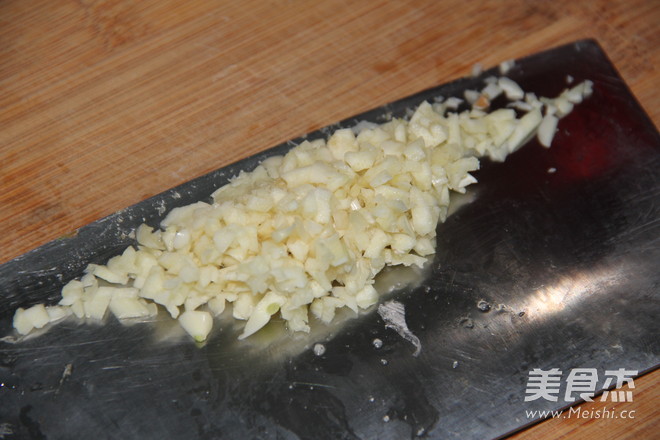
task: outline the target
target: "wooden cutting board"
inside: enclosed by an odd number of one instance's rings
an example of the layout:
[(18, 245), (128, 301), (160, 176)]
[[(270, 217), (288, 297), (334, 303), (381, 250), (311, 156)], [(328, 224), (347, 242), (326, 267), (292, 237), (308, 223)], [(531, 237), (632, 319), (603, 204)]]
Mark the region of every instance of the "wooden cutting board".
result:
[[(597, 38), (656, 125), (660, 119), (660, 103), (656, 69), (660, 56), (660, 5), (653, 1), (534, 2), (530, 1), (467, 2), (454, 0), (405, 2), (367, 1), (350, 2), (332, 1), (100, 1), (7, 1), (0, 3), (0, 183), (0, 264), (88, 223), (190, 179), (281, 142), (349, 116), (470, 73), (476, 62), (486, 67), (582, 38)], [(520, 436), (556, 438), (560, 432), (582, 437), (637, 436), (649, 431), (658, 414), (658, 372), (635, 381), (644, 392), (636, 393), (637, 420), (547, 421)]]

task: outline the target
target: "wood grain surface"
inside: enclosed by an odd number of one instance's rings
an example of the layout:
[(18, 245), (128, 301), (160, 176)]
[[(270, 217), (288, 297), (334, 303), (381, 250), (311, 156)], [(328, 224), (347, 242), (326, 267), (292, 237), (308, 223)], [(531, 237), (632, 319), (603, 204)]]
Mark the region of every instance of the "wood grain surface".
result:
[[(660, 120), (660, 94), (656, 67), (660, 59), (660, 2), (654, 0), (535, 1), (531, 0), (325, 1), (283, 0), (204, 1), (184, 0), (0, 0), (0, 264), (86, 224), (188, 180), (289, 139), (366, 110), (468, 74), (476, 62), (486, 67), (582, 38), (594, 38), (600, 43), (657, 127)], [(659, 372), (638, 379), (637, 420), (550, 420), (519, 434), (517, 438), (631, 438), (650, 431), (658, 419)]]

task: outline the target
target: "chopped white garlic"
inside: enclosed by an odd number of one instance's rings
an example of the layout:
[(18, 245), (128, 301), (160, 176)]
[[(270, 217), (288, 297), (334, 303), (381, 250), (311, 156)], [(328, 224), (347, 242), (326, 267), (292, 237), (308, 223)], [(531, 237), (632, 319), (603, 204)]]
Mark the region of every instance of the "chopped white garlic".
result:
[[(266, 159), (251, 172), (243, 172), (213, 194), (213, 203), (200, 202), (171, 210), (157, 230), (142, 224), (135, 232), (138, 245), (109, 260), (106, 265), (90, 264), (81, 280), (73, 280), (63, 287), (60, 306), (17, 309), (13, 325), (21, 335), (73, 313), (76, 317), (103, 320), (108, 310), (119, 319), (154, 317), (160, 304), (198, 342), (208, 338), (214, 319), (230, 304), (233, 318), (246, 321), (240, 340), (256, 333), (278, 313), (291, 331), (309, 331), (309, 312), (324, 322), (331, 322), (337, 309), (346, 308), (356, 313), (377, 303), (380, 297), (373, 285), (375, 276), (388, 265), (422, 266), (434, 250), (437, 223), (447, 217), (450, 191), (465, 193), (465, 188), (477, 181), (471, 173), (478, 169), (480, 156), (500, 162), (535, 135), (543, 146), (550, 146), (559, 119), (592, 93), (593, 84), (588, 81), (577, 84), (554, 99), (536, 98), (507, 77), (488, 77), (481, 91), (465, 91), (465, 97), (473, 108), (459, 113), (453, 112), (464, 100), (455, 97), (420, 104), (408, 120), (395, 118), (383, 124), (361, 123), (352, 129), (338, 129), (326, 140), (305, 141), (284, 155)], [(511, 107), (487, 112), (491, 100), (503, 93), (512, 101), (511, 106), (524, 113), (520, 118)]]

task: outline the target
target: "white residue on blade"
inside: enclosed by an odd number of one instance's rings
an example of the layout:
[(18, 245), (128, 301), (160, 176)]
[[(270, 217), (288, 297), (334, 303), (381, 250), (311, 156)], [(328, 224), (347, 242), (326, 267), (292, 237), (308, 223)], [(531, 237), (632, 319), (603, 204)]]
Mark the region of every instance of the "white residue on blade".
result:
[(418, 337), (416, 336), (408, 329), (405, 318), (405, 307), (402, 303), (392, 300), (378, 306), (378, 313), (385, 322), (386, 324), (386, 328), (390, 328), (394, 330), (402, 337), (410, 342), (415, 346), (415, 350), (413, 356), (418, 356), (421, 351), (421, 343)]
[(163, 215), (167, 210), (167, 208), (164, 200), (160, 200), (156, 206), (155, 207), (158, 213), (158, 215)]
[(60, 393), (59, 392), (65, 380), (69, 377), (70, 377), (73, 371), (73, 363), (69, 363), (65, 365), (63, 373), (59, 382), (59, 384), (56, 393)]
[(326, 349), (324, 345), (319, 343), (318, 343), (314, 345), (313, 350), (314, 354), (317, 356), (321, 356), (325, 353)]

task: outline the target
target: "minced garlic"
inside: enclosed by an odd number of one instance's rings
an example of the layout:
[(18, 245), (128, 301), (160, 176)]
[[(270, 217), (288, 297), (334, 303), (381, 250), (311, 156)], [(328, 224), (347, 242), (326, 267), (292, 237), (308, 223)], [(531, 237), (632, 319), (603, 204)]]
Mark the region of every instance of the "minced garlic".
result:
[[(373, 286), (375, 276), (387, 265), (422, 265), (435, 250), (436, 225), (447, 217), (450, 191), (464, 193), (467, 186), (477, 181), (470, 173), (478, 169), (480, 156), (500, 162), (537, 134), (542, 145), (549, 146), (559, 119), (591, 92), (591, 82), (582, 82), (553, 100), (527, 94), (511, 79), (504, 77), (489, 79), (483, 91), (474, 93), (472, 109), (457, 113), (451, 110), (455, 100), (435, 103), (422, 102), (409, 120), (395, 119), (381, 125), (363, 124), (361, 130), (339, 129), (326, 140), (305, 141), (282, 156), (269, 157), (252, 171), (243, 172), (213, 194), (213, 203), (200, 202), (171, 210), (157, 231), (144, 224), (136, 230), (137, 247), (130, 247), (103, 265), (89, 264), (83, 277), (64, 286), (59, 306), (17, 309), (13, 325), (21, 335), (72, 313), (80, 318), (103, 319), (108, 310), (119, 319), (152, 317), (161, 305), (197, 341), (205, 340), (212, 328), (214, 315), (219, 315), (231, 303), (234, 318), (247, 321), (240, 338), (248, 337), (268, 323), (273, 315), (279, 314), (291, 331), (309, 331), (309, 313), (329, 324), (338, 308), (348, 308), (356, 312), (376, 304), (380, 298)], [(490, 100), (502, 93), (525, 111), (521, 117), (510, 107), (486, 113)]]

